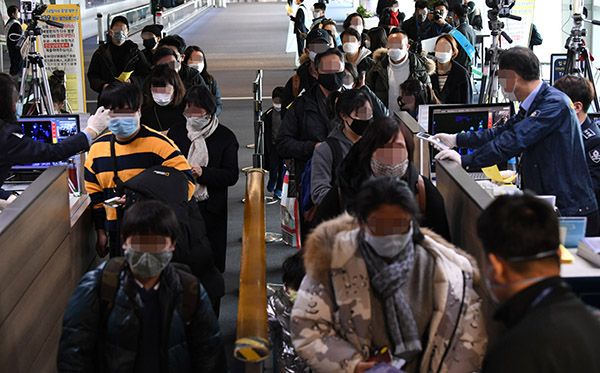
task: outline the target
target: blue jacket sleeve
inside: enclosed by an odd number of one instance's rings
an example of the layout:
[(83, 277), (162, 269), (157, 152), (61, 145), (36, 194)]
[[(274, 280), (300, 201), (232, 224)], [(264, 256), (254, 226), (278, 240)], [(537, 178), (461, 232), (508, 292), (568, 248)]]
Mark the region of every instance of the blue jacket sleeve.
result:
[(504, 131), (512, 127), (515, 119), (511, 118), (503, 125), (498, 126), (494, 128), (474, 132), (462, 133), (457, 134), (456, 142), (458, 147), (463, 148), (479, 148), (493, 139)]
[(100, 271), (96, 270), (86, 273), (75, 290), (68, 304), (63, 318), (62, 333), (58, 348), (57, 361), (58, 372), (77, 372), (90, 371), (94, 367), (97, 357), (96, 343), (99, 335), (100, 313), (100, 304), (97, 287), (100, 282), (99, 276)]
[(50, 144), (34, 140), (27, 137), (20, 137), (14, 134), (10, 134), (6, 141), (6, 148), (5, 153), (11, 164), (27, 164), (43, 162), (50, 162), (63, 160), (82, 151), (88, 150), (90, 145), (88, 139), (84, 133), (80, 133), (55, 144)]
[(490, 166), (507, 160), (514, 156), (518, 155), (531, 145), (546, 137), (560, 126), (564, 124), (565, 120), (569, 118), (570, 113), (564, 111), (570, 109), (562, 105), (557, 105), (553, 102), (549, 101), (535, 110), (521, 121), (515, 122), (512, 119), (504, 125), (488, 131), (494, 131), (495, 135), (492, 139), (483, 145), (473, 153), (462, 156), (462, 165), (466, 168), (477, 168)]
[(213, 78), (214, 92), (213, 93), (216, 99), (217, 106), (216, 115), (219, 116), (222, 110), (223, 105), (218, 84), (216, 79)]

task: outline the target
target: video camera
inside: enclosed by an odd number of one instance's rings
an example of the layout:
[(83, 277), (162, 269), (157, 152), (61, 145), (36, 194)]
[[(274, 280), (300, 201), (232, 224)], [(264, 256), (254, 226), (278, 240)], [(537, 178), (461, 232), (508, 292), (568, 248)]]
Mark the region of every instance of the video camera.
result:
[(38, 26), (38, 22), (43, 22), (51, 26), (59, 28), (63, 28), (65, 26), (61, 23), (49, 20), (42, 20), (41, 17), (46, 10), (48, 5), (43, 3), (38, 5), (36, 4), (36, 0), (20, 0), (20, 11), (22, 23), (28, 26), (27, 28), (17, 43), (17, 47), (20, 48), (29, 36), (37, 36), (42, 34), (42, 30)]

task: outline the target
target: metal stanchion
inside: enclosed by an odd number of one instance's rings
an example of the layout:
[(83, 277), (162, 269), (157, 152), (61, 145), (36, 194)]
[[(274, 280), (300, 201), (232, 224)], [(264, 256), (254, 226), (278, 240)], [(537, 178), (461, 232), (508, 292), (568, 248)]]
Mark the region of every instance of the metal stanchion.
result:
[(98, 32), (97, 41), (99, 45), (103, 44), (105, 41), (105, 35), (103, 21), (103, 14), (101, 13), (97, 13), (97, 19), (96, 17), (97, 22)]

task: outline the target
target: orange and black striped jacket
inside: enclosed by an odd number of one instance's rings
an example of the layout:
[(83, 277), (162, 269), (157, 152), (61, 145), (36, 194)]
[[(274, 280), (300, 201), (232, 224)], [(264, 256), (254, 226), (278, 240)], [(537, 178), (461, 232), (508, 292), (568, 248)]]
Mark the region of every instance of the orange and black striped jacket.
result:
[[(188, 199), (192, 198), (195, 188), (195, 182), (188, 162), (176, 145), (167, 137), (143, 125), (138, 134), (132, 139), (126, 142), (115, 141), (115, 149), (117, 173), (120, 179), (125, 182), (150, 167), (157, 165), (171, 167), (184, 172), (189, 179), (189, 188)], [(116, 222), (117, 216), (116, 209), (104, 206), (104, 201), (117, 196), (113, 179), (114, 173), (111, 159), (110, 142), (113, 134), (109, 132), (95, 140), (90, 149), (85, 165), (85, 186), (90, 195), (96, 229), (104, 229), (115, 232), (117, 228)]]

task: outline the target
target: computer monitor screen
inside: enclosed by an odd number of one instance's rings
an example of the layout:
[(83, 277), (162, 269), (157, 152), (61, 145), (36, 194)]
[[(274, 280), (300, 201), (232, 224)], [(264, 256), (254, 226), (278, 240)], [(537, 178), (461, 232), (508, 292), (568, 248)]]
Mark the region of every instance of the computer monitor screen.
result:
[[(475, 132), (501, 125), (509, 118), (513, 115), (514, 109), (512, 103), (502, 103), (498, 104), (486, 104), (482, 105), (478, 104), (466, 105), (432, 105), (429, 109), (429, 117), (428, 130), (429, 134), (446, 133), (453, 134)], [(456, 150), (462, 155), (468, 154), (472, 153), (475, 149), (466, 149), (460, 148)], [(431, 167), (432, 173), (434, 170), (433, 157), (438, 153), (435, 149), (431, 148), (430, 154), (432, 163)]]
[[(55, 144), (69, 137), (77, 134), (80, 130), (79, 115), (68, 114), (68, 115), (34, 116), (36, 117), (21, 117), (19, 120), (23, 135), (32, 139), (50, 144)], [(66, 161), (37, 163), (28, 165), (16, 165), (11, 168), (18, 170), (21, 169), (42, 169), (54, 165), (67, 165)]]

